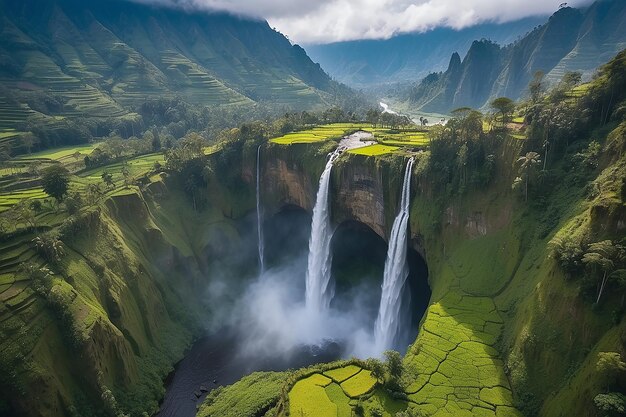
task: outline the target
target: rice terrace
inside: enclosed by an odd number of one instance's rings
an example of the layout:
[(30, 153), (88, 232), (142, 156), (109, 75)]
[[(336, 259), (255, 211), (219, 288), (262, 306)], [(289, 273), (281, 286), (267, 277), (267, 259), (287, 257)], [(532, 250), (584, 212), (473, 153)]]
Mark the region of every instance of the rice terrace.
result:
[(535, 1), (517, 2), (424, 0), (376, 2), (218, 2), (210, 0), (0, 0), (0, 417), (626, 417), (626, 2), (618, 0)]

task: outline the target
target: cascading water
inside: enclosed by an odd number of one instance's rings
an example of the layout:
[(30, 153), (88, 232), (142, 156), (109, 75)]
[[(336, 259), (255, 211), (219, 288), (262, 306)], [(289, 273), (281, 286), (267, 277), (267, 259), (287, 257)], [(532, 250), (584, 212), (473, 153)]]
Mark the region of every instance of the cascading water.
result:
[(260, 164), (261, 146), (260, 144), (257, 150), (256, 171), (256, 203), (257, 225), (258, 243), (258, 247), (259, 269), (261, 275), (264, 271), (264, 247), (263, 224), (262, 211), (260, 197), (260, 186), (261, 182), (260, 179), (261, 169)]
[(399, 212), (393, 223), (385, 265), (380, 306), (374, 329), (375, 347), (377, 353), (381, 353), (387, 349), (393, 348), (401, 329), (401, 317), (402, 289), (409, 274), (409, 270), (406, 258), (407, 254), (407, 228), (409, 216), (410, 188), (411, 176), (414, 161), (411, 157), (407, 164), (404, 177), (400, 208)]
[(313, 212), (311, 236), (309, 242), (308, 266), (306, 276), (306, 307), (314, 311), (320, 311), (329, 307), (334, 291), (330, 286), (331, 270), (331, 258), (330, 245), (333, 231), (330, 219), (329, 196), (329, 188), (331, 172), (333, 164), (340, 154), (345, 150), (341, 147), (330, 154), (324, 170), (320, 178), (319, 187)]

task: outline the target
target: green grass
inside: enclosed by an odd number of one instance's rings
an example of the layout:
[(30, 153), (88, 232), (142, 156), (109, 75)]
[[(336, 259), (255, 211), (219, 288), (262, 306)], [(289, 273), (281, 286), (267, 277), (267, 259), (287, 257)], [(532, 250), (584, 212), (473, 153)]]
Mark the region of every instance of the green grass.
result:
[(271, 139), (271, 142), (278, 144), (285, 145), (307, 143), (313, 143), (320, 142), (332, 139), (338, 139), (360, 129), (361, 125), (349, 123), (335, 123), (337, 124), (321, 125), (305, 130), (296, 132), (292, 132), (283, 136)]
[(409, 403), (393, 398), (384, 388), (379, 387), (374, 390), (373, 394), (364, 403), (365, 408), (370, 409), (376, 407), (383, 410), (383, 417), (395, 417), (397, 413), (407, 409)]
[(367, 370), (362, 370), (362, 371), (353, 376), (341, 383), (341, 387), (348, 396), (352, 398), (356, 398), (361, 396), (371, 391), (375, 386), (377, 382), (376, 379), (371, 376), (371, 372)]
[(350, 398), (346, 396), (344, 392), (338, 384), (333, 382), (325, 388), (326, 394), (331, 401), (336, 405), (337, 409), (337, 417), (352, 417), (352, 408), (350, 405)]
[(325, 388), (331, 384), (332, 380), (320, 374), (314, 374), (309, 377), (302, 379), (295, 384), (289, 393), (290, 414), (293, 416), (304, 417), (337, 417), (337, 405), (330, 400)]
[(418, 410), (427, 415), (437, 416), (443, 410), (452, 415), (481, 415), (495, 417), (499, 415), (495, 406), (502, 406), (503, 411), (510, 412), (512, 416), (521, 416), (512, 406), (512, 396), (507, 377), (504, 373), (503, 363), (495, 346), (502, 329), (502, 321), (491, 299), (484, 297), (475, 297), (449, 292), (444, 298), (429, 307), (418, 339), (410, 348), (405, 357), (404, 362), (412, 381), (407, 390), (410, 400), (418, 405)]
[(86, 145), (73, 146), (51, 149), (29, 154), (25, 154), (14, 159), (25, 161), (36, 160), (43, 160), (60, 161), (69, 157), (73, 158), (73, 156), (76, 152), (80, 152), (83, 156), (92, 152), (100, 143), (94, 143)]
[(93, 183), (97, 183), (102, 181), (101, 176), (105, 171), (113, 175), (113, 179), (116, 183), (123, 180), (122, 170), (125, 164), (128, 168), (129, 172), (132, 177), (138, 177), (149, 172), (154, 168), (154, 164), (157, 162), (164, 165), (164, 156), (159, 153), (157, 154), (151, 154), (134, 157), (127, 160), (126, 163), (120, 162), (86, 171), (79, 174), (79, 179), (76, 181), (82, 184)]
[(347, 152), (352, 154), (368, 156), (378, 156), (387, 154), (392, 153), (398, 150), (399, 148), (395, 146), (390, 146), (378, 144), (374, 144), (376, 145), (372, 145), (356, 149), (353, 149)]
[(282, 372), (257, 372), (243, 378), (234, 384), (211, 392), (207, 397), (198, 410), (197, 417), (230, 417), (253, 416), (259, 415), (277, 402), (281, 387), (284, 383), (288, 373)]
[(355, 365), (348, 365), (348, 366), (338, 368), (328, 371), (324, 372), (325, 376), (329, 377), (335, 381), (340, 383), (355, 375), (357, 373), (361, 371), (361, 368)]
[[(379, 143), (384, 145), (399, 146), (424, 147), (428, 145), (430, 141), (428, 137), (428, 133), (425, 131), (403, 130), (398, 132), (379, 129), (372, 129), (372, 132)], [(365, 129), (369, 131), (370, 129)]]
[(407, 129), (399, 130), (391, 130), (387, 128), (373, 127), (369, 124), (365, 123), (337, 123), (339, 124), (322, 125), (298, 132), (293, 132), (277, 138), (272, 139), (271, 142), (282, 145), (316, 143), (341, 138), (353, 132), (360, 130), (372, 133), (377, 144), (351, 150), (349, 152), (355, 154), (369, 156), (378, 156), (391, 153), (402, 147), (426, 147), (429, 143), (428, 133), (424, 130)]

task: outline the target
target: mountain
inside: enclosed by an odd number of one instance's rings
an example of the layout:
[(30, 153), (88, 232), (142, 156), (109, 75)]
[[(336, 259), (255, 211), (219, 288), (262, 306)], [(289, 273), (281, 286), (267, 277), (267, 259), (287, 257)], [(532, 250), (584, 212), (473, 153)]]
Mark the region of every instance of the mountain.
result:
[(558, 82), (566, 71), (579, 71), (587, 79), (592, 75), (598, 66), (608, 61), (621, 50), (626, 48), (626, 2), (619, 0), (604, 0), (596, 2), (587, 9), (582, 10), (566, 7), (560, 9), (544, 24), (513, 44), (503, 47), (490, 41), (482, 40), (473, 42), (463, 61), (457, 53), (453, 54), (446, 72), (430, 74), (418, 84), (412, 87), (409, 93), (409, 101), (412, 107), (428, 112), (447, 112), (455, 108), (467, 106), (481, 108), (494, 98), (504, 96), (520, 100), (524, 95), (528, 84), (536, 71), (543, 71), (550, 83)]
[(504, 44), (511, 43), (545, 21), (545, 17), (533, 17), (503, 24), (487, 23), (460, 30), (440, 28), (426, 32), (400, 35), (386, 40), (366, 40), (342, 42), (320, 45), (305, 45), (307, 52), (312, 59), (317, 62), (334, 78), (343, 83), (357, 87), (362, 87), (408, 80), (413, 81), (420, 80), (430, 72), (444, 70), (450, 56), (455, 51), (465, 54), (471, 45), (473, 39), (489, 39)]
[(124, 115), (150, 98), (180, 97), (192, 104), (234, 105), (264, 101), (295, 108), (309, 108), (325, 104), (329, 91), (336, 85), (320, 67), (309, 59), (305, 51), (271, 28), (266, 21), (248, 19), (221, 13), (195, 12), (153, 7), (119, 0), (26, 0), (22, 1), (0, 0), (0, 129), (10, 129), (30, 117), (47, 115), (64, 116), (116, 117)]

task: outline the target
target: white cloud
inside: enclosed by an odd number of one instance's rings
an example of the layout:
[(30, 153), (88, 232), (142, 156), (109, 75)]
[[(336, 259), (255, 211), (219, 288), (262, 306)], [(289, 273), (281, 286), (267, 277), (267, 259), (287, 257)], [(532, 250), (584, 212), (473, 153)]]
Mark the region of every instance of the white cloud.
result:
[[(548, 15), (557, 10), (563, 0), (307, 0), (139, 0), (145, 2), (157, 2), (221, 10), (264, 18), (272, 25), (298, 43), (323, 43), (346, 40), (388, 38), (400, 33), (423, 31), (442, 26), (459, 29), (483, 22), (505, 22), (536, 15)], [(568, 4), (575, 7), (587, 4), (592, 0), (572, 0)]]

